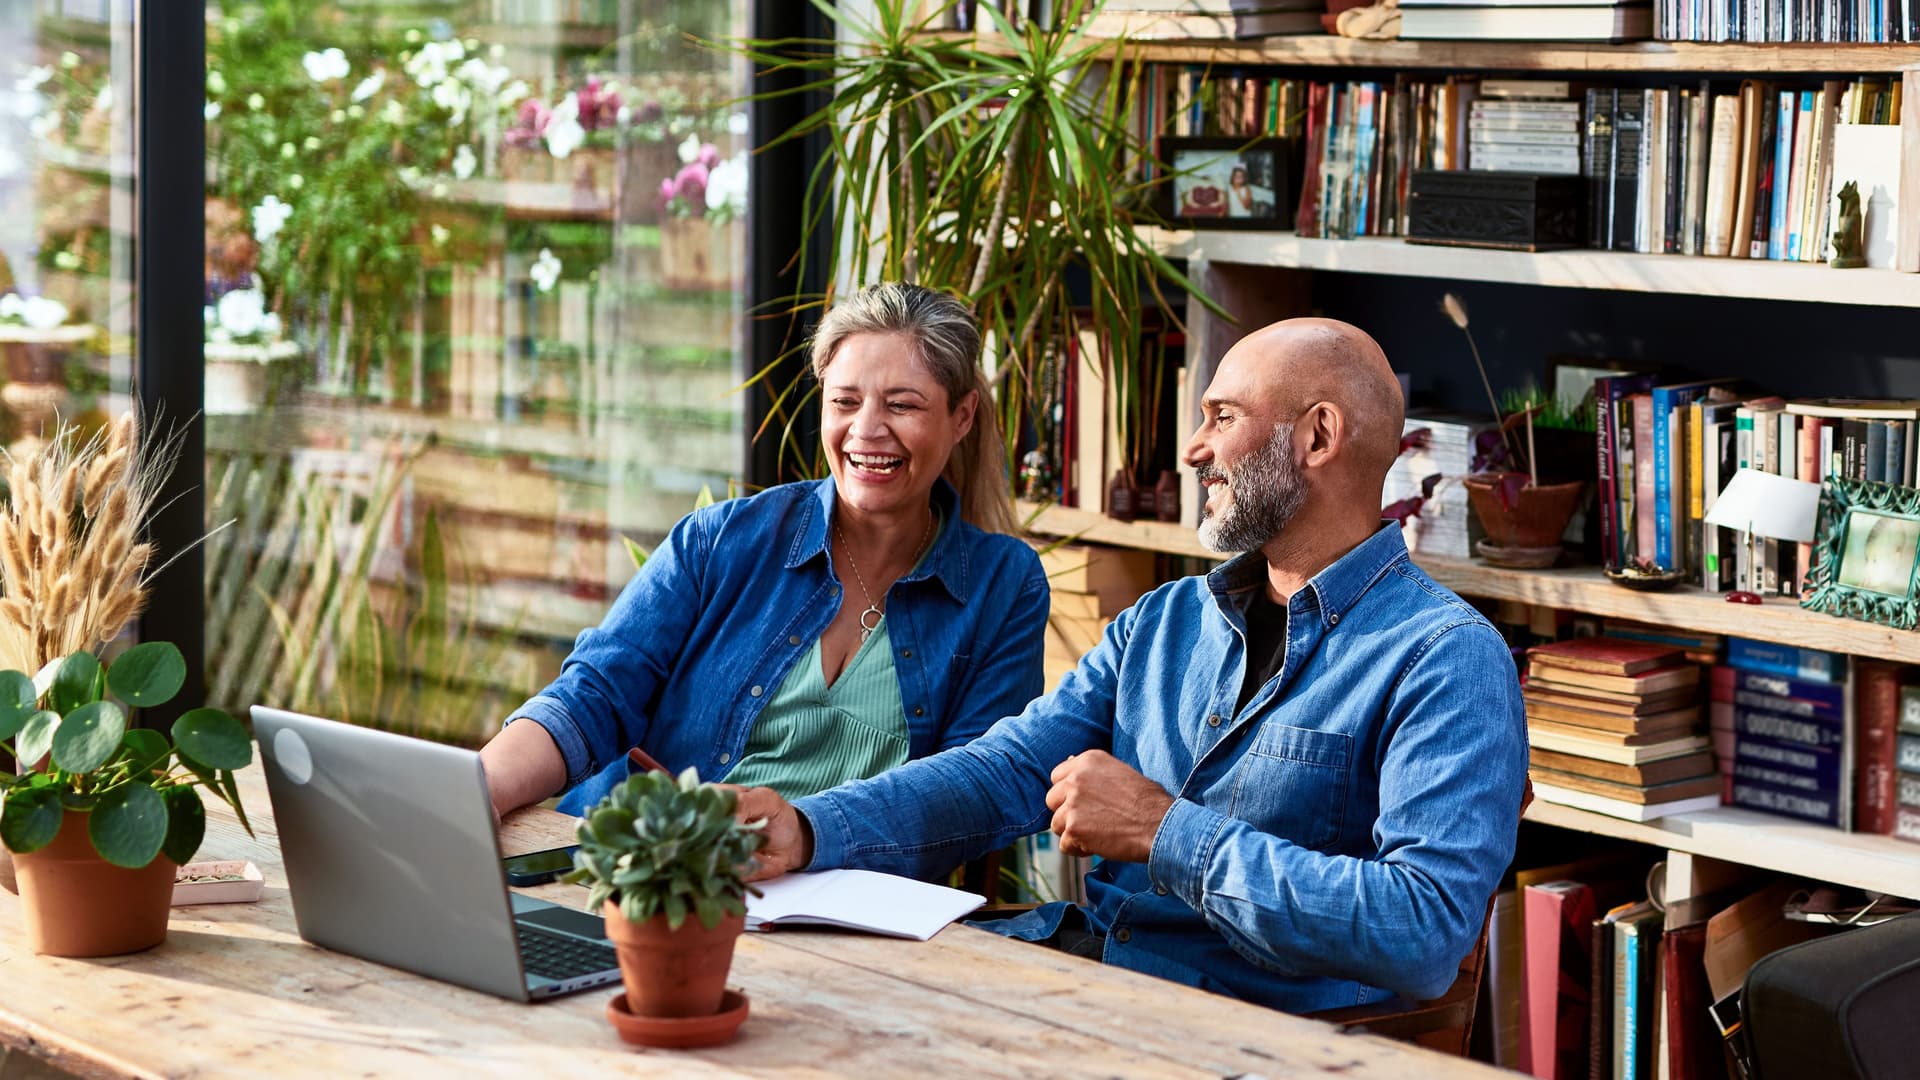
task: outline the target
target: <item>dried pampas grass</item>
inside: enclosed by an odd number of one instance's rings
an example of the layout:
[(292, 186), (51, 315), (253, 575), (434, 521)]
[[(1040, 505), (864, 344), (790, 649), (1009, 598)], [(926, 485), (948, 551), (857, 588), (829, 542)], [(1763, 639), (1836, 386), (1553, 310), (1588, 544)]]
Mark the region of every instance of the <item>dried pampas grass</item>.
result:
[(127, 412), (112, 426), (83, 441), (68, 423), (25, 460), (6, 455), (11, 496), (0, 516), (0, 657), (0, 668), (35, 673), (51, 660), (82, 650), (94, 650), (116, 638), (145, 607), (154, 573), (154, 546), (141, 538), (181, 446), (177, 433), (141, 445), (136, 415)]

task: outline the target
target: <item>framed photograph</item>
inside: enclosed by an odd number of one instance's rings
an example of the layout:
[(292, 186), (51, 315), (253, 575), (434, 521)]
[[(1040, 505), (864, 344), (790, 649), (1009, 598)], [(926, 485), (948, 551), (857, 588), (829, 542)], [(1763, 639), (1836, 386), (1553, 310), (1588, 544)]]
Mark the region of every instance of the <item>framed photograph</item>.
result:
[(1802, 607), (1908, 630), (1920, 623), (1920, 595), (1916, 591), (1916, 574), (1920, 569), (1920, 489), (1880, 483), (1829, 478), (1822, 487), (1814, 549)]
[(1160, 139), (1160, 158), (1169, 168), (1168, 182), (1163, 188), (1163, 212), (1172, 224), (1203, 228), (1291, 229), (1294, 209), (1288, 180), (1291, 140), (1275, 138), (1198, 137), (1194, 138), (1168, 137)]

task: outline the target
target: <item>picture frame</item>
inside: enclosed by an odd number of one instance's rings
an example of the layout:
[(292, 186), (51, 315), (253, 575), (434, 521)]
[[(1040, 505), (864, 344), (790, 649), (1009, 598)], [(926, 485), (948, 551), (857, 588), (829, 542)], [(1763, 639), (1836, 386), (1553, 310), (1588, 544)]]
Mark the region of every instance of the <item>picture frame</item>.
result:
[(1813, 551), (1801, 607), (1838, 616), (1883, 624), (1903, 631), (1920, 626), (1920, 489), (1884, 483), (1828, 478), (1822, 486)]
[(1279, 230), (1292, 228), (1294, 214), (1293, 193), (1290, 178), (1294, 140), (1274, 137), (1164, 137), (1159, 140), (1159, 158), (1167, 168), (1166, 182), (1161, 189), (1161, 209), (1170, 224), (1195, 228)]

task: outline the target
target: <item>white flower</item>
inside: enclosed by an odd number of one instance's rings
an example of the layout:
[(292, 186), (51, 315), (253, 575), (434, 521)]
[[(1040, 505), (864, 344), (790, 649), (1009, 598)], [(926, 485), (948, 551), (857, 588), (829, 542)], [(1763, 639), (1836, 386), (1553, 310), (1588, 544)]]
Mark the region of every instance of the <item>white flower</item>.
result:
[(422, 88), (430, 87), (444, 81), (448, 75), (449, 54), (440, 42), (429, 42), (421, 46), (419, 50), (405, 60), (404, 69)]
[(748, 133), (749, 127), (749, 119), (747, 114), (743, 112), (733, 112), (727, 118), (726, 124), (729, 132), (736, 135), (744, 135)]
[(436, 200), (446, 198), (449, 192), (449, 188), (442, 182), (435, 182), (429, 190), (430, 196)]
[(403, 183), (410, 187), (417, 187), (421, 179), (421, 172), (416, 166), (409, 165), (398, 168), (396, 174)]
[(260, 111), (265, 106), (265, 99), (261, 94), (257, 93), (250, 94), (246, 101), (249, 110), (254, 111)]
[(114, 87), (110, 83), (101, 87), (95, 96), (92, 108), (95, 112), (106, 113), (111, 111), (115, 98)]
[(352, 104), (345, 110), (347, 118), (356, 120), (362, 118), (365, 114), (365, 110), (363, 106), (359, 104)]
[(72, 51), (63, 51), (59, 59), (59, 65), (62, 69), (71, 70), (75, 68), (80, 64), (81, 60), (78, 54)]
[(203, 325), (210, 328), (217, 323), (217, 316), (215, 307), (211, 305), (206, 305), (203, 309)]
[(56, 300), (42, 296), (35, 296), (25, 300), (20, 312), (21, 319), (28, 326), (35, 329), (51, 329), (67, 322), (69, 312), (65, 305)]
[(511, 74), (508, 68), (490, 65), (476, 57), (463, 62), (455, 74), (482, 95), (491, 98), (503, 87)]
[(451, 122), (456, 125), (463, 123), (472, 100), (472, 92), (464, 85), (452, 79), (437, 84), (432, 88), (430, 95), (435, 104), (451, 113)]
[(0, 298), (0, 319), (18, 319), (22, 316), (24, 309), (24, 299), (16, 293), (10, 292)]
[(399, 126), (403, 124), (406, 118), (405, 111), (398, 100), (389, 99), (385, 104), (381, 112), (381, 120), (393, 126)]
[(376, 93), (383, 87), (386, 77), (385, 69), (376, 69), (358, 83), (350, 94), (350, 101), (356, 103), (365, 101)]
[(273, 339), (278, 338), (282, 331), (282, 322), (277, 313), (269, 312), (262, 316), (260, 323), (260, 331), (263, 337)]
[(71, 271), (80, 269), (82, 265), (82, 260), (80, 256), (70, 250), (63, 249), (53, 254), (53, 262), (56, 268)]
[(404, 40), (409, 44), (418, 44), (422, 37), (421, 32), (417, 29), (408, 29), (404, 35)]
[(291, 174), (286, 179), (286, 185), (290, 190), (297, 191), (301, 190), (304, 186), (305, 181), (303, 176), (299, 174)]
[(336, 124), (343, 124), (348, 118), (347, 112), (342, 109), (335, 109), (329, 115), (330, 122)]
[(275, 195), (269, 194), (250, 212), (255, 237), (262, 244), (271, 243), (292, 213), (292, 207), (281, 200)]
[(678, 158), (682, 164), (692, 164), (698, 157), (702, 143), (695, 134), (689, 134), (686, 139), (679, 144), (677, 150)]
[(437, 246), (445, 245), (450, 236), (450, 232), (445, 226), (436, 223), (430, 226), (430, 236), (433, 243)]
[(309, 51), (302, 57), (302, 64), (310, 79), (315, 82), (323, 82), (344, 78), (349, 74), (350, 66), (343, 51), (338, 48), (329, 48), (320, 52)]
[(529, 275), (542, 293), (551, 292), (557, 283), (562, 270), (562, 262), (547, 248), (542, 248), (529, 271)]
[(514, 80), (502, 89), (499, 100), (503, 106), (510, 106), (514, 105), (531, 94), (531, 89), (527, 83), (521, 80)]
[(319, 149), (321, 143), (317, 136), (310, 136), (305, 137), (302, 143), (302, 149), (309, 152)]
[(44, 139), (49, 137), (59, 128), (60, 118), (57, 113), (47, 112), (35, 116), (29, 122), (29, 129), (35, 137)]
[(292, 143), (288, 142), (283, 142), (279, 148), (280, 157), (284, 160), (291, 160), (295, 157), (297, 152)]
[(218, 324), (236, 338), (245, 337), (260, 332), (265, 314), (264, 297), (257, 288), (230, 291), (217, 300)]
[(707, 207), (711, 211), (724, 209), (733, 214), (744, 214), (747, 207), (748, 170), (745, 152), (720, 162), (710, 171), (705, 194)]
[(476, 170), (478, 162), (475, 154), (470, 145), (462, 144), (455, 152), (452, 164), (453, 173), (459, 180), (465, 180), (471, 177)]
[(557, 159), (565, 159), (585, 141), (585, 131), (578, 121), (578, 103), (576, 94), (568, 94), (553, 109), (545, 134), (550, 153)]
[(227, 84), (221, 71), (209, 69), (206, 78), (206, 88), (207, 92), (216, 96), (224, 94), (227, 88)]
[(16, 93), (23, 94), (30, 94), (37, 90), (54, 76), (54, 69), (50, 66), (37, 66), (30, 69), (16, 80), (14, 87)]
[(506, 50), (503, 44), (496, 43), (489, 46), (488, 53), (489, 58), (498, 61), (504, 57)]
[(203, 114), (206, 121), (210, 122), (216, 119), (220, 116), (222, 109), (221, 104), (216, 101), (207, 101), (203, 110)]

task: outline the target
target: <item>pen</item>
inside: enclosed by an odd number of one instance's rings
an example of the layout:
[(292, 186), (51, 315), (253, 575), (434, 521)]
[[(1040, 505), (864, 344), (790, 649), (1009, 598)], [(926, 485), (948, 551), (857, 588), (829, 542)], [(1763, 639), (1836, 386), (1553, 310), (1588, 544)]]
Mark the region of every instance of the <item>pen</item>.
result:
[(632, 765), (646, 771), (658, 771), (672, 774), (668, 769), (638, 746), (635, 746), (628, 751), (628, 759)]

